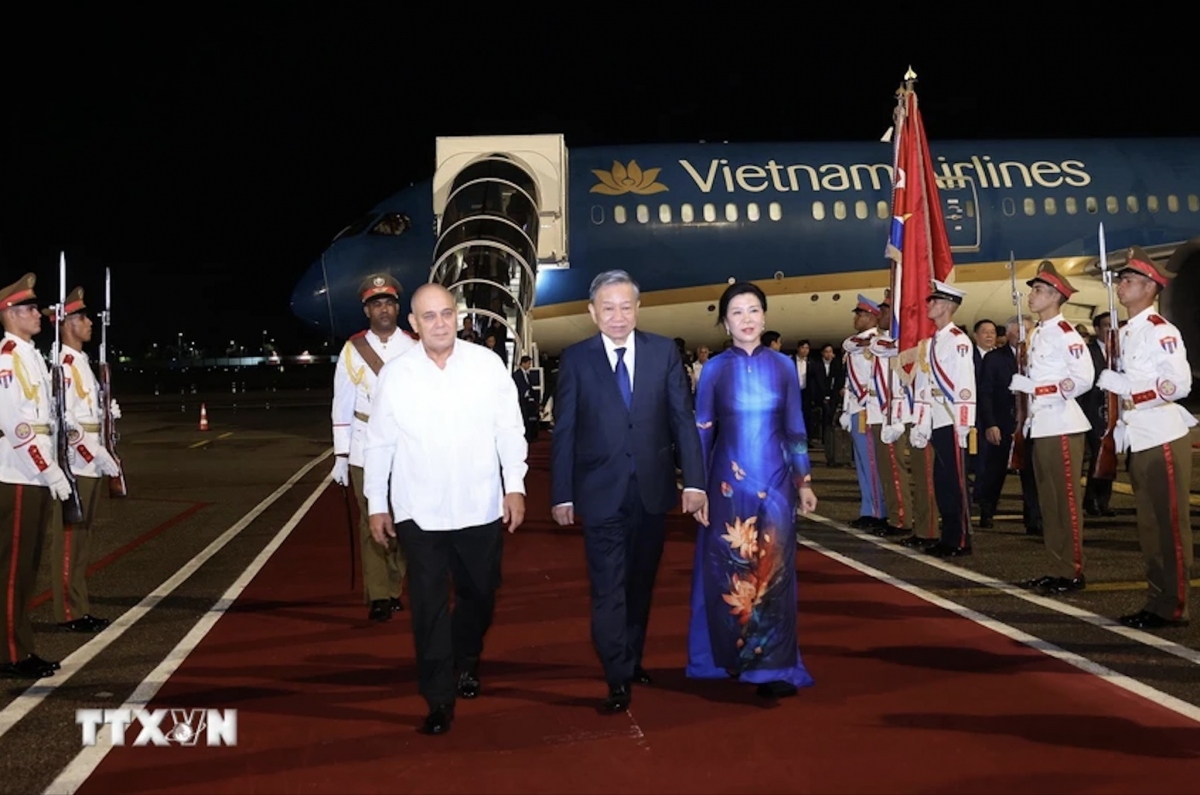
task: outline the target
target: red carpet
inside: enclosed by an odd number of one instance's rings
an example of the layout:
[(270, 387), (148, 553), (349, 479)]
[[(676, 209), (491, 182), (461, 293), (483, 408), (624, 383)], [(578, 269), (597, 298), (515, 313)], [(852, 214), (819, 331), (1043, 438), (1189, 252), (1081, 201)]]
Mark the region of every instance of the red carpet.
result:
[(458, 719), (449, 735), (430, 739), (414, 732), (427, 710), (417, 691), (407, 612), (385, 625), (369, 624), (357, 593), (348, 592), (345, 516), (341, 493), (332, 486), (150, 706), (239, 709), (239, 746), (232, 748), (115, 748), (79, 792), (307, 793), (412, 792), (848, 792), (1196, 792), (1200, 730), (1189, 720), (805, 549), (796, 555), (801, 585), (801, 649), (817, 685), (772, 706), (734, 682), (696, 683), (683, 678), (691, 548), (682, 518), (670, 537), (660, 572), (646, 661), (656, 685), (635, 689), (631, 718), (596, 713), (606, 687), (590, 646), (586, 576), (579, 530), (559, 530), (549, 522), (544, 450), (537, 446), (530, 481), (531, 520), (508, 542), (499, 605), (481, 669), (485, 695), (458, 705)]

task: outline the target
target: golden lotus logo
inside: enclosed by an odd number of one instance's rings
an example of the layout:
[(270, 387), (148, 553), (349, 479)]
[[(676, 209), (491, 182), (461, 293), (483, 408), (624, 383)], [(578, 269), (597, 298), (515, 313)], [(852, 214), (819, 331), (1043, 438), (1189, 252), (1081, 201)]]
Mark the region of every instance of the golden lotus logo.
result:
[(591, 188), (591, 192), (614, 196), (630, 193), (641, 195), (649, 195), (669, 190), (666, 186), (656, 181), (661, 168), (641, 169), (634, 159), (626, 166), (614, 160), (611, 171), (596, 169), (592, 170), (600, 181)]

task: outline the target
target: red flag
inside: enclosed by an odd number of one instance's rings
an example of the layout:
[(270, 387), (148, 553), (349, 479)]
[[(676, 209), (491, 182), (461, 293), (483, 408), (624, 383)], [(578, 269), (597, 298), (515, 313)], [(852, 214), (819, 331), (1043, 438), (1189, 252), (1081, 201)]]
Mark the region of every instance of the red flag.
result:
[(931, 279), (952, 282), (953, 265), (932, 160), (915, 92), (908, 86), (901, 88), (893, 129), (896, 135), (893, 174), (892, 224), (886, 254), (892, 261), (893, 337), (898, 340), (899, 354), (897, 360), (904, 382), (911, 383), (920, 343), (932, 335), (936, 328), (927, 317), (925, 298), (929, 294)]

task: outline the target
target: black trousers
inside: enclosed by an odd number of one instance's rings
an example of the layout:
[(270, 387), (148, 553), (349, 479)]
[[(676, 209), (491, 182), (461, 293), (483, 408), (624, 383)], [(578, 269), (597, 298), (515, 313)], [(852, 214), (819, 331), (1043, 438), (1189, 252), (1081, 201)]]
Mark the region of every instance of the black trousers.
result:
[[(1007, 467), (1011, 442), (1011, 434), (1002, 432), (1000, 445), (993, 445), (985, 440), (980, 450), (984, 463), (983, 489), (979, 489), (977, 481), (977, 493), (982, 517), (994, 517), (1008, 471)], [(1028, 529), (1042, 529), (1042, 521), (1035, 478), (1033, 473), (1032, 460), (1033, 440), (1025, 439), (1024, 467), (1019, 472), (1021, 482), (1024, 526)]]
[[(409, 597), (420, 692), (431, 708), (453, 705), (456, 693), (456, 672), (476, 672), (483, 649), (483, 640), (493, 618), (496, 592), (501, 581), (501, 561), (504, 531), (501, 519), (489, 524), (451, 531), (424, 531), (412, 520), (396, 523), (397, 538), (408, 561)], [(455, 602), (453, 612), (449, 607), (450, 579), (453, 583)]]
[(665, 515), (646, 513), (640, 494), (636, 476), (631, 474), (623, 501), (618, 510), (605, 520), (595, 523), (584, 523), (584, 538), (591, 590), (593, 643), (604, 669), (606, 680), (610, 686), (629, 683), (636, 666), (641, 665), (648, 623), (652, 593), (665, 539)]
[(946, 546), (957, 548), (971, 547), (966, 480), (966, 451), (959, 447), (955, 427), (948, 425), (933, 429), (929, 445), (934, 449), (934, 469), (933, 473), (935, 496), (941, 520), (941, 543)]

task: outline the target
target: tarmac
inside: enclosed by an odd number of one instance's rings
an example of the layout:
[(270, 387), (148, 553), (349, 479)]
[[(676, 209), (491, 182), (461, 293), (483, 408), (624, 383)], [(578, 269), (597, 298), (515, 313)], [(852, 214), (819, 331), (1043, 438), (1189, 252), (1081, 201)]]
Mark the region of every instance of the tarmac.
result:
[[(32, 608), (39, 655), (63, 662), (57, 675), (35, 682), (0, 680), (0, 792), (41, 792), (81, 752), (81, 733), (75, 709), (122, 705), (154, 671), (169, 676), (171, 653), (207, 613), (229, 609), (222, 598), (288, 522), (295, 521), (332, 467), (328, 391), (315, 390), (123, 397), (118, 451), (126, 467), (128, 498), (102, 501), (94, 532), (91, 575), (92, 614), (115, 620), (109, 628), (94, 636), (66, 633), (56, 627), (49, 598), (49, 560), (43, 560)], [(1084, 534), (1088, 587), (1065, 597), (1042, 597), (1023, 590), (1016, 584), (1044, 573), (1047, 556), (1040, 538), (1027, 535), (1020, 520), (1019, 479), (1010, 475), (994, 529), (974, 529), (974, 555), (947, 561), (935, 559), (846, 526), (858, 513), (859, 499), (853, 466), (827, 467), (816, 450), (813, 477), (820, 502), (816, 515), (801, 524), (800, 543), (823, 551), (898, 588), (921, 588), (944, 600), (941, 605), (1052, 654), (1069, 657), (1099, 677), (1132, 679), (1147, 698), (1200, 708), (1200, 620), (1185, 628), (1143, 632), (1121, 627), (1114, 618), (1143, 606), (1145, 567), (1138, 544), (1133, 500), (1124, 471), (1119, 476), (1112, 500), (1117, 516), (1086, 520)], [(1192, 526), (1200, 530), (1200, 448), (1193, 447)], [(328, 561), (350, 574), (349, 550), (345, 558)], [(209, 429), (199, 430), (200, 403), (205, 405)], [(550, 505), (530, 505), (528, 513), (548, 514)], [(887, 620), (869, 612), (845, 620)], [(345, 538), (349, 527), (339, 524), (328, 531)], [(1200, 618), (1200, 602), (1193, 588), (1192, 611)]]

